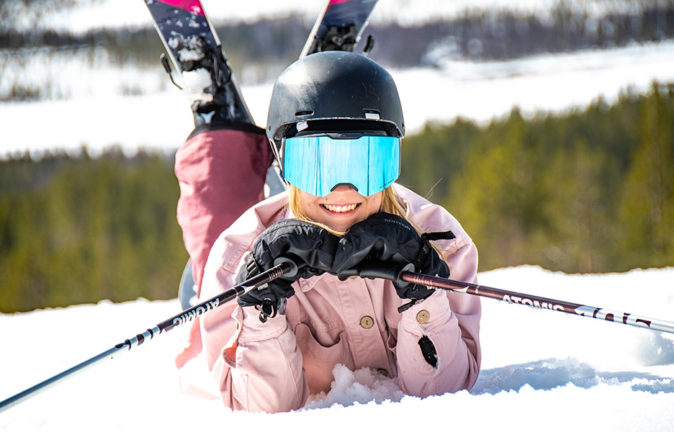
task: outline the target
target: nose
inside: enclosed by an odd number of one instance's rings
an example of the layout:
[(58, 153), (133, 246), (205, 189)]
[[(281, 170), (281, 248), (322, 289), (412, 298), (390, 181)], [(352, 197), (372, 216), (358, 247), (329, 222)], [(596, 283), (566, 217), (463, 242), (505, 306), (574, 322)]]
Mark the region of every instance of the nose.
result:
[(335, 186), (331, 191), (332, 192), (340, 192), (345, 193), (351, 191), (356, 191), (357, 193), (357, 190), (352, 184), (348, 183), (343, 183)]

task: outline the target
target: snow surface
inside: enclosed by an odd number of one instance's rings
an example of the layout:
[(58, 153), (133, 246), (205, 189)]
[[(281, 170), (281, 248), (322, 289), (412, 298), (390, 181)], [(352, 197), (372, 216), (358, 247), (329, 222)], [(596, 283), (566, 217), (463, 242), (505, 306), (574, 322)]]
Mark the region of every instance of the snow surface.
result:
[[(560, 430), (674, 431), (674, 335), (483, 299), (482, 339), (483, 359), (481, 374), (473, 390), (422, 399), (403, 395), (395, 382), (366, 369), (353, 372), (339, 366), (334, 369), (335, 379), (331, 393), (317, 396), (302, 410), (283, 414), (233, 413), (222, 408), (218, 400), (206, 400), (180, 393), (173, 357), (180, 348), (187, 328), (179, 328), (110, 361), (101, 362), (0, 414), (0, 431), (101, 431), (190, 430), (256, 428), (279, 430), (410, 430), (437, 428), (441, 430)], [(0, 314), (0, 400), (98, 353), (179, 312), (179, 302), (140, 300), (116, 305), (104, 300), (96, 305), (82, 305), (17, 314)], [(482, 284), (670, 320), (674, 306), (674, 268), (637, 270), (622, 274), (576, 275), (548, 272), (532, 265), (480, 273), (479, 278)]]
[[(53, 53), (28, 58), (0, 76), (0, 93), (17, 83), (29, 87), (33, 84), (46, 90), (49, 101), (0, 103), (0, 121), (4, 137), (0, 144), (0, 157), (23, 151), (40, 152), (56, 149), (78, 150), (84, 144), (95, 154), (110, 145), (118, 145), (132, 154), (139, 148), (161, 149), (172, 153), (193, 128), (189, 97), (173, 87), (159, 65), (153, 70), (114, 66), (104, 52), (97, 54), (93, 63), (83, 53), (74, 55)], [(452, 121), (459, 115), (483, 123), (506, 114), (517, 104), (525, 115), (541, 110), (560, 112), (584, 106), (601, 96), (608, 102), (615, 101), (620, 93), (628, 88), (636, 92), (645, 92), (653, 81), (674, 82), (674, 41), (655, 43), (603, 50), (591, 50), (574, 53), (530, 57), (519, 61), (477, 63), (454, 60), (437, 50), (430, 59), (440, 67), (392, 70), (402, 99), (408, 134), (416, 132), (428, 121)], [(265, 125), (272, 83), (242, 86), (242, 93), (258, 124)]]

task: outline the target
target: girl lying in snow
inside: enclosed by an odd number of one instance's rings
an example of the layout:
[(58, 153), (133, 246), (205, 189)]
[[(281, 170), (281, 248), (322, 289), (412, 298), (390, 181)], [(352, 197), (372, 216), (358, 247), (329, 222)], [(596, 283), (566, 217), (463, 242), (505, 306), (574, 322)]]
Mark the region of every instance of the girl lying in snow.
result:
[[(404, 134), (402, 110), (395, 83), (389, 73), (369, 58), (348, 52), (322, 52), (305, 57), (287, 68), (275, 82), (268, 118), (267, 136), (253, 126), (218, 120), (199, 126), (176, 155), (176, 173), (182, 190), (177, 213), (192, 262), (199, 299), (207, 299), (258, 273), (271, 268), (278, 259), (290, 259), (300, 266), (296, 274), (278, 279), (194, 320), (188, 346), (176, 361), (181, 369), (193, 359), (204, 358), (224, 404), (233, 409), (274, 412), (301, 408), (311, 394), (329, 390), (334, 366), (341, 363), (352, 370), (367, 367), (394, 378), (406, 394), (426, 396), (470, 388), (476, 381), (480, 365), (479, 323), (481, 306), (478, 297), (433, 290), (397, 280), (394, 276), (404, 269), (443, 276), (476, 283), (477, 249), (456, 220), (445, 210), (396, 183), (400, 165), (400, 141)], [(261, 201), (265, 174), (271, 160), (267, 137), (288, 185), (288, 191)], [(432, 243), (422, 233), (441, 232)]]

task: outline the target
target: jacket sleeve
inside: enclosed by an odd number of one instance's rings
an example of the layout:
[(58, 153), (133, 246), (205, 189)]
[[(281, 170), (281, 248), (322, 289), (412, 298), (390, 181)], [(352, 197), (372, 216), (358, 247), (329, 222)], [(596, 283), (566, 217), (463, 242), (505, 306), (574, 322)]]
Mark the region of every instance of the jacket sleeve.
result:
[[(295, 335), (288, 325), (286, 315), (278, 315), (262, 324), (254, 307), (242, 308), (233, 301), (226, 307), (216, 309), (201, 317), (201, 334), (206, 357), (212, 376), (219, 388), (224, 405), (235, 410), (282, 412), (300, 408), (306, 402), (309, 392), (304, 373), (301, 353), (297, 346)], [(202, 289), (205, 295), (214, 295), (233, 286), (237, 267), (245, 261), (245, 251), (237, 263), (223, 264), (221, 258), (229, 247), (234, 247), (234, 243), (229, 243), (220, 238), (214, 246), (206, 268)]]
[(179, 182), (180, 194), (177, 209), (177, 219), (183, 231), (183, 237), (186, 248), (191, 258), (194, 277), (198, 287), (202, 284), (203, 270), (211, 248), (217, 237), (247, 209), (264, 198), (263, 188), (267, 170), (271, 162), (271, 152), (263, 129), (250, 126), (245, 130), (223, 129), (212, 129), (193, 133), (176, 153), (175, 172)]
[[(408, 394), (419, 396), (435, 395), (471, 388), (477, 379), (480, 367), (479, 323), (481, 312), (480, 301), (478, 297), (460, 293), (437, 290), (429, 298), (403, 312), (399, 325), (396, 352), (399, 380), (402, 389)], [(464, 236), (463, 245), (454, 251), (443, 251), (452, 274), (451, 278), (476, 283), (477, 251), (471, 240)], [(437, 362), (434, 368), (424, 357), (419, 342), (425, 336), (430, 339), (437, 353)]]
[(295, 334), (291, 331), (285, 315), (278, 315), (263, 324), (259, 321), (257, 312), (253, 307), (239, 308), (235, 312), (237, 321), (241, 322), (234, 358), (229, 357), (225, 358), (231, 369), (232, 395), (236, 409), (244, 409), (248, 411), (283, 412), (301, 408), (307, 400), (309, 392), (304, 373), (301, 353), (297, 345)]

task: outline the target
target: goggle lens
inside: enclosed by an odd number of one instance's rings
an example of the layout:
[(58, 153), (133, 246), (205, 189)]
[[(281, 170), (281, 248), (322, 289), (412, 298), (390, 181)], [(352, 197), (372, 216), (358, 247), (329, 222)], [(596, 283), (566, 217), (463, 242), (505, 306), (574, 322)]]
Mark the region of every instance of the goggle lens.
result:
[(398, 177), (400, 170), (400, 138), (385, 136), (361, 136), (357, 138), (338, 138), (322, 135), (320, 136), (305, 136), (286, 138), (283, 145), (283, 175), (288, 182), (305, 192), (317, 196), (326, 196), (338, 186), (344, 184), (353, 186), (360, 195), (367, 196), (375, 194), (390, 186)]

